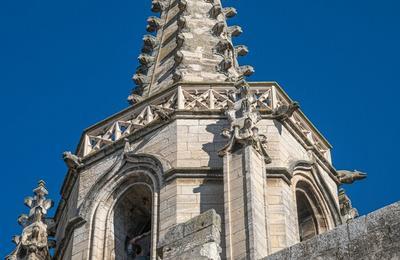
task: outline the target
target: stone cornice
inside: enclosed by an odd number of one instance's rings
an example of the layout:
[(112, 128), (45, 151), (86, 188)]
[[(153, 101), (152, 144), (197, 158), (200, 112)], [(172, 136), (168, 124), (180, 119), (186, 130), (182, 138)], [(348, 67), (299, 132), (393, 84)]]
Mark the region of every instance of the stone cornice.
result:
[(266, 175), (267, 179), (279, 178), (284, 180), (288, 185), (291, 185), (291, 180), (293, 176), (289, 169), (288, 169), (284, 167), (267, 167), (266, 170)]

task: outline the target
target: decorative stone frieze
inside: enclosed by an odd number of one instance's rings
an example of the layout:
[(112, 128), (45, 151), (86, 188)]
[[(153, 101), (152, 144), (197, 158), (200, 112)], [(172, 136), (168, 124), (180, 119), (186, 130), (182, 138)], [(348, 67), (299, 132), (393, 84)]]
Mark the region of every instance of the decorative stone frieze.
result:
[[(193, 85), (186, 83), (182, 83), (180, 87), (175, 86), (161, 94), (150, 99), (145, 99), (141, 96), (132, 94), (130, 98), (136, 105), (112, 118), (104, 123), (100, 123), (85, 133), (83, 146), (80, 150), (79, 156), (85, 156), (132, 134), (136, 131), (156, 123), (158, 119), (171, 117), (179, 111), (202, 111), (203, 114), (215, 115), (215, 111), (221, 117), (226, 117), (225, 111), (233, 108), (235, 103), (239, 97), (236, 89), (233, 84), (226, 85), (216, 84), (215, 85), (200, 83)], [(254, 100), (253, 106), (255, 110), (259, 112), (262, 118), (269, 118), (287, 122), (297, 130), (303, 140), (311, 145), (324, 156), (329, 152), (330, 147), (329, 145), (301, 112), (297, 103), (290, 100), (276, 83), (253, 83), (249, 82), (249, 90), (250, 94)], [(181, 79), (182, 73), (178, 71), (176, 73), (177, 81)], [(178, 62), (182, 59), (186, 59), (183, 57), (176, 57)], [(162, 114), (160, 108), (164, 111)], [(166, 113), (168, 117), (163, 116)]]

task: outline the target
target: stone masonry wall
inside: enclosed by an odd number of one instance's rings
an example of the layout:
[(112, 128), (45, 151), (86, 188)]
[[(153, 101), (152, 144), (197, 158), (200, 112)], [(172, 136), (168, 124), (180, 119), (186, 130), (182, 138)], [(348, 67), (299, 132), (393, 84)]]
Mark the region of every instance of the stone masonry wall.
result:
[(274, 253), (294, 244), (299, 242), (298, 233), (297, 213), (296, 210), (295, 199), (290, 186), (283, 179), (268, 179), (267, 182), (266, 194), (265, 198), (267, 211), (268, 233), (270, 253)]
[(348, 224), (342, 225), (328, 232), (301, 243), (292, 246), (266, 258), (263, 260), (304, 259), (344, 259), (348, 260), (373, 259), (388, 259), (395, 260), (400, 259), (400, 201), (384, 208), (349, 222)]

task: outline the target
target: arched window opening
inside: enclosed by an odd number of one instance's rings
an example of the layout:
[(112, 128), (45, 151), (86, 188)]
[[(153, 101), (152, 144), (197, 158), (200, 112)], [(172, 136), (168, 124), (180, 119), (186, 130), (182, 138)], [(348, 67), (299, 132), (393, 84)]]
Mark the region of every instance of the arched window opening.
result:
[(318, 198), (316, 193), (310, 184), (304, 181), (299, 181), (296, 186), (296, 196), (297, 210), (299, 231), (300, 241), (304, 241), (309, 239), (317, 235), (325, 232), (328, 228), (327, 219), (323, 209), (322, 200)]
[(313, 237), (318, 234), (318, 231), (316, 219), (314, 213), (310, 204), (306, 196), (300, 191), (296, 191), (296, 199), (297, 207), (298, 221), (300, 240), (301, 242), (309, 239)]
[(151, 251), (151, 238), (152, 216), (152, 192), (148, 186), (142, 184), (138, 184), (129, 189), (119, 200), (115, 206), (114, 215), (115, 259), (120, 260), (145, 260), (150, 259)]

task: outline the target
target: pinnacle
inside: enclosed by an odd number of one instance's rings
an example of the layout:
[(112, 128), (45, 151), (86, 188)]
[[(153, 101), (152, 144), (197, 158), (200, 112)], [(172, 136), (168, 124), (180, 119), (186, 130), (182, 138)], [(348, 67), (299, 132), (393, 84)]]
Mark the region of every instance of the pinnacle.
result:
[(49, 247), (54, 246), (54, 242), (49, 241), (48, 238), (51, 227), (47, 225), (52, 221), (47, 216), (47, 212), (53, 205), (53, 201), (45, 198), (48, 192), (45, 186), (45, 182), (41, 179), (38, 183), (38, 187), (33, 190), (34, 196), (25, 198), (24, 203), (30, 209), (29, 214), (23, 214), (18, 217), (17, 221), (23, 228), (21, 236), (14, 236), (13, 241), (16, 245), (16, 249), (6, 257), (7, 260), (18, 259), (50, 259)]
[(243, 45), (234, 46), (231, 38), (240, 36), (243, 32), (242, 28), (238, 25), (228, 26), (227, 19), (237, 16), (237, 10), (233, 7), (223, 7), (220, 0), (178, 0), (174, 1), (160, 0), (153, 0), (151, 10), (159, 15), (150, 16), (147, 20), (147, 30), (150, 34), (144, 36), (142, 52), (138, 58), (139, 65), (132, 79), (137, 86), (132, 92), (128, 100), (133, 104), (179, 82), (236, 82), (238, 78), (250, 76), (254, 73), (254, 68), (248, 65), (240, 66), (238, 62), (238, 57), (247, 55), (249, 51), (247, 47)]

